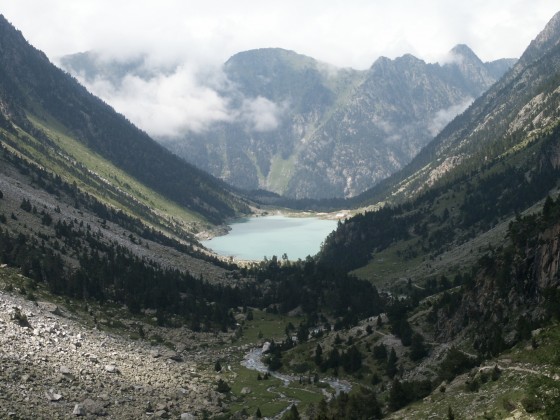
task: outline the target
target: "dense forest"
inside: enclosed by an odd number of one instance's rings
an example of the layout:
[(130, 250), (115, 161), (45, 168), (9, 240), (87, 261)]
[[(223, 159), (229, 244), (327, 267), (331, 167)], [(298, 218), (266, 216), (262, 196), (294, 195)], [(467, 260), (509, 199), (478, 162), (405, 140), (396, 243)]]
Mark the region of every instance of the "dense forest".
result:
[[(499, 159), (468, 172), (457, 175), (422, 194), (414, 200), (401, 204), (387, 206), (377, 211), (366, 212), (340, 223), (337, 229), (326, 239), (319, 256), (321, 263), (335, 265), (348, 271), (365, 265), (378, 252), (399, 241), (412, 240), (407, 253), (411, 257), (428, 253), (434, 257), (453, 244), (461, 243), (493, 227), (499, 222), (524, 210), (543, 197), (556, 186), (560, 172), (551, 159), (556, 153), (557, 143), (560, 136), (560, 126), (558, 125), (535, 140), (533, 146), (518, 153), (529, 157), (517, 165)], [(510, 158), (509, 162), (517, 160)]]
[[(0, 199), (0, 261), (18, 267), (36, 283), (46, 284), (53, 293), (83, 299), (93, 299), (100, 302), (110, 301), (125, 304), (133, 314), (145, 309), (155, 309), (162, 324), (171, 316), (178, 316), (196, 330), (202, 327), (226, 330), (235, 326), (231, 311), (243, 306), (253, 306), (285, 313), (300, 307), (308, 317), (309, 329), (319, 323), (319, 314), (328, 315), (339, 326), (354, 324), (362, 317), (378, 313), (382, 308), (382, 302), (375, 288), (367, 282), (356, 279), (339, 270), (328, 269), (311, 258), (291, 263), (274, 257), (251, 267), (238, 270), (235, 276), (255, 280), (226, 286), (211, 285), (202, 278), (195, 278), (188, 273), (163, 266), (148, 259), (138, 257), (128, 248), (108, 239), (102, 229), (94, 229), (84, 221), (63, 219), (55, 209), (54, 213), (38, 208), (27, 199), (23, 199), (19, 209), (34, 216), (37, 224), (49, 229), (51, 234), (40, 233), (36, 235), (25, 233), (14, 234), (1, 226), (17, 223), (17, 216), (3, 213)], [(101, 220), (101, 227), (111, 222), (125, 229), (133, 242), (152, 241), (235, 272), (236, 267), (165, 235), (121, 211), (102, 204), (94, 197), (65, 182), (61, 178), (33, 165), (2, 147), (0, 154), (3, 164), (11, 166), (30, 179), (31, 184), (46, 191), (61, 200), (74, 203), (75, 208), (90, 211)]]

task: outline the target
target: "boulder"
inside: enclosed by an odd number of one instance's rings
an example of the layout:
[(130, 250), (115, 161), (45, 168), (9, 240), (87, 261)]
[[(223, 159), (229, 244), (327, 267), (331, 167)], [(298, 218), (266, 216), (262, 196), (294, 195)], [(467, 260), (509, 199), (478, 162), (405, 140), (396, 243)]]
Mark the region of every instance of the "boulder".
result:
[(61, 394), (54, 392), (52, 389), (48, 391), (50, 392), (45, 392), (45, 395), (48, 400), (52, 402), (57, 402), (63, 399), (63, 397)]
[(109, 365), (105, 365), (105, 371), (109, 373), (118, 373), (118, 371), (117, 367), (113, 364), (107, 364)]
[(84, 407), (80, 404), (76, 404), (74, 407), (72, 414), (76, 416), (84, 416), (86, 415), (86, 411)]

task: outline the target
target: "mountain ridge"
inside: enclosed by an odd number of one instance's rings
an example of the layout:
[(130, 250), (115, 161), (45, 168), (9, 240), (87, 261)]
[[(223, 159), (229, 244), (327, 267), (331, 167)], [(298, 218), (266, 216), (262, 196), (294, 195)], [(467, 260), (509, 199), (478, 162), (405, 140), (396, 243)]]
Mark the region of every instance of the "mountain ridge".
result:
[[(278, 48), (266, 48), (237, 53), (222, 66), (229, 83), (217, 93), (229, 103), (232, 121), (216, 122), (204, 133), (188, 133), (178, 138), (160, 138), (161, 142), (174, 152), (216, 176), (243, 189), (266, 189), (294, 198), (325, 198), (354, 196), (395, 171), (414, 156), (449, 119), (490, 85), (512, 60), (503, 60), (498, 64), (482, 63), (468, 48), (456, 47), (455, 59), (444, 65), (427, 63), (412, 56), (405, 56), (392, 60), (379, 57), (368, 70), (339, 69), (295, 52)], [(76, 76), (81, 72), (69, 55), (62, 61)], [(95, 59), (87, 63), (89, 73), (95, 74)], [(389, 98), (388, 85), (393, 89), (393, 102), (385, 103)], [(431, 89), (440, 96), (432, 95), (427, 92)]]
[[(21, 33), (14, 28), (0, 15), (0, 62), (3, 76), (0, 82), (4, 116), (12, 116), (14, 122), (31, 133), (39, 129), (27, 115), (33, 116), (47, 125), (58, 124), (68, 130), (58, 135), (68, 135), (127, 172), (152, 189), (158, 189), (160, 193), (180, 205), (188, 207), (214, 223), (220, 223), (227, 217), (231, 217), (248, 208), (225, 184), (180, 159), (161, 146), (102, 101), (92, 95), (73, 78), (51, 64), (46, 55), (30, 46)], [(130, 151), (138, 148), (137, 157), (133, 160), (129, 159)], [(88, 113), (79, 112), (80, 108), (88, 108)], [(188, 183), (180, 182), (180, 179), (189, 179)], [(104, 124), (97, 124), (96, 120), (103, 120)], [(175, 177), (169, 177), (174, 172)]]

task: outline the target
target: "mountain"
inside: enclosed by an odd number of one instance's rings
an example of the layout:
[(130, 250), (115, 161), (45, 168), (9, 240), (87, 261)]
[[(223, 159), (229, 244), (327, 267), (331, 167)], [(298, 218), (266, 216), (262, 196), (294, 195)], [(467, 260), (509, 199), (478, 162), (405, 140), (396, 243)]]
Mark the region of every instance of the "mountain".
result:
[[(386, 394), (391, 418), (462, 418), (482, 416), (488, 418), (527, 417), (557, 418), (560, 412), (559, 400), (549, 396), (558, 394), (558, 361), (551, 350), (558, 346), (558, 234), (560, 227), (560, 147), (560, 16), (559, 12), (528, 47), (516, 65), (462, 114), (451, 122), (407, 167), (360, 198), (373, 202), (392, 203), (347, 219), (325, 241), (319, 257), (321, 263), (348, 270), (391, 294), (386, 312), (392, 337), (375, 337), (369, 344), (382, 362), (375, 364), (374, 389), (381, 394), (387, 384), (380, 376), (389, 374), (392, 379)], [(389, 360), (399, 361), (400, 374), (388, 369)], [(402, 347), (394, 347), (393, 336), (400, 337)], [(390, 349), (396, 350), (394, 357), (386, 357)], [(333, 403), (331, 414), (340, 407)]]
[[(153, 194), (175, 206), (182, 207), (193, 214), (186, 220), (194, 218), (212, 223), (220, 223), (226, 218), (247, 210), (247, 205), (223, 183), (173, 155), (100, 100), (89, 93), (70, 76), (51, 64), (45, 55), (31, 47), (22, 36), (2, 17), (0, 21), (0, 100), (3, 119), (8, 119), (14, 127), (4, 141), (24, 155), (56, 173), (61, 170), (60, 166), (87, 157), (104, 169), (68, 167), (69, 171), (86, 173), (93, 172), (98, 175), (97, 183), (104, 185), (109, 189), (124, 190), (126, 195), (136, 183), (145, 196), (139, 200), (140, 193), (135, 195), (148, 213), (158, 212), (158, 204), (146, 194)], [(98, 195), (107, 194), (97, 185), (90, 184), (91, 191)], [(127, 179), (114, 179), (117, 172), (123, 173)], [(23, 146), (26, 136), (36, 139)], [(106, 196), (107, 201), (123, 199)], [(72, 178), (80, 178), (80, 174), (74, 174)]]
[(429, 254), (431, 259), (457, 245), (465, 243), (545, 199), (546, 195), (554, 193), (559, 166), (557, 144), (560, 115), (559, 77), (560, 61), (560, 14), (557, 14), (526, 50), (516, 65), (462, 114), (456, 118), (402, 170), (376, 187), (359, 197), (365, 203), (393, 203), (378, 211), (366, 213), (347, 220), (325, 243), (323, 254), (324, 262), (335, 261), (351, 270), (367, 263), (374, 253), (385, 249), (400, 241), (407, 242), (407, 252), (401, 249), (402, 257)]
[(558, 46), (559, 18), (557, 14), (549, 23), (544, 30), (530, 45), (512, 69), (464, 112), (453, 121), (402, 171), (367, 193), (362, 197), (410, 197), (422, 190), (437, 183), (439, 179), (465, 173), (466, 168), (475, 169), (499, 156), (509, 154), (525, 146), (555, 123), (558, 117), (558, 76), (555, 70), (559, 67)]
[[(559, 74), (560, 36), (558, 13), (525, 52), (517, 65), (441, 132), (408, 167), (358, 198), (374, 208), (340, 222), (317, 256), (295, 261), (273, 258), (240, 267), (215, 258), (197, 244), (193, 231), (208, 226), (211, 218), (224, 215), (203, 196), (190, 195), (200, 212), (185, 208), (168, 189), (159, 190), (144, 150), (159, 160), (170, 155), (129, 124), (65, 75), (52, 67), (44, 55), (23, 42), (20, 34), (4, 21), (0, 21), (0, 65), (0, 343), (3, 358), (0, 379), (3, 396), (0, 417), (51, 418), (71, 416), (245, 418), (249, 416), (327, 418), (560, 418), (559, 306), (560, 158)], [(233, 212), (247, 204), (225, 187), (218, 191), (211, 188), (216, 179), (204, 185), (195, 176), (193, 190), (203, 187)], [(129, 135), (127, 161), (106, 132), (116, 126)], [(158, 175), (167, 183), (181, 161), (172, 156)], [(381, 60), (378, 67), (390, 71), (400, 60)], [(144, 174), (132, 173), (136, 158), (144, 165)], [(485, 79), (486, 73), (467, 68), (472, 78)], [(399, 59), (409, 65), (417, 60), (410, 56)], [(271, 124), (273, 120), (252, 119), (253, 123)]]
[[(160, 142), (178, 155), (231, 184), (244, 189), (264, 189), (295, 198), (323, 198), (355, 196), (396, 171), (411, 160), (446, 123), (489, 87), (513, 64), (514, 60), (502, 60), (483, 64), (467, 46), (459, 45), (449, 52), (449, 62), (445, 64), (429, 64), (410, 55), (391, 60), (381, 57), (366, 71), (337, 68), (291, 51), (280, 49), (259, 49), (236, 54), (224, 64), (223, 71), (229, 83), (217, 92), (230, 106), (231, 120), (213, 123), (207, 130), (198, 133), (187, 132), (177, 137), (159, 138)], [(130, 74), (149, 79), (144, 66), (133, 60), (122, 64), (101, 59), (93, 52), (63, 57), (62, 66), (91, 85), (96, 78), (106, 79), (118, 87), (123, 75)]]

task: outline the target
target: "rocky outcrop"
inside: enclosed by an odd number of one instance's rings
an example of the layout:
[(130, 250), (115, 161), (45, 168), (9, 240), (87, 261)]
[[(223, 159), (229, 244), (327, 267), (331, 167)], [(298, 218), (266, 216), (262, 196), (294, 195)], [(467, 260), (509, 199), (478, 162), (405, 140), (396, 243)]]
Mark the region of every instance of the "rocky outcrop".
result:
[[(210, 415), (222, 412), (222, 395), (214, 390), (215, 372), (203, 370), (201, 360), (210, 365), (208, 352), (187, 352), (184, 345), (171, 353), (167, 347), (151, 346), (148, 341), (130, 339), (94, 329), (90, 329), (55, 305), (28, 301), (17, 295), (0, 291), (0, 418), (69, 418), (78, 417), (93, 418), (101, 416), (118, 419), (144, 418), (148, 415), (157, 418), (198, 418), (204, 412)], [(26, 325), (19, 322), (23, 316), (27, 319)], [(163, 356), (153, 357), (154, 350)]]
[(550, 299), (557, 299), (549, 293), (560, 288), (560, 223), (546, 229), (536, 237), (529, 239), (523, 248), (517, 248), (504, 254), (500, 253), (490, 254), (481, 259), (477, 273), (471, 285), (464, 286), (455, 305), (447, 304), (437, 309), (436, 336), (439, 341), (447, 342), (461, 334), (470, 333), (474, 340), (475, 346), (482, 350), (483, 354), (488, 353), (493, 354), (492, 346), (499, 350), (514, 343), (533, 326), (538, 325), (550, 317)]

